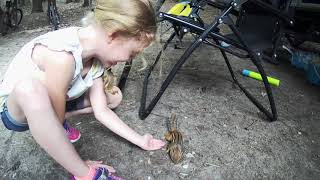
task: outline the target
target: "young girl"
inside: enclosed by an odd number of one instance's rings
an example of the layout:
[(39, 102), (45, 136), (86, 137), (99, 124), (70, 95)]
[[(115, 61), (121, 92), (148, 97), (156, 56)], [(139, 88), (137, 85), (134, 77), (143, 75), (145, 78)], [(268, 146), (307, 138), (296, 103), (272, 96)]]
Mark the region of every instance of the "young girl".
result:
[(83, 161), (70, 142), (62, 125), (64, 123), (66, 103), (75, 100), (85, 94), (88, 96), (95, 118), (112, 131), (145, 150), (157, 150), (164, 146), (164, 141), (155, 139), (149, 134), (141, 135), (130, 128), (110, 109), (119, 104), (120, 94), (117, 99), (105, 94), (102, 76), (104, 68), (109, 68), (119, 62), (128, 61), (150, 44), (156, 31), (156, 26), (154, 12), (150, 2), (146, 0), (97, 0), (97, 5), (93, 14), (87, 16), (87, 20), (92, 23), (85, 28), (75, 27), (63, 29), (45, 34), (34, 39), (23, 47), (14, 58), (8, 68), (0, 87), (1, 118), (6, 128), (15, 131), (24, 131), (30, 129), (32, 135), (38, 144), (51, 156), (68, 171), (73, 174), (75, 179), (102, 179), (108, 177), (108, 172), (114, 172), (114, 169), (97, 161)]

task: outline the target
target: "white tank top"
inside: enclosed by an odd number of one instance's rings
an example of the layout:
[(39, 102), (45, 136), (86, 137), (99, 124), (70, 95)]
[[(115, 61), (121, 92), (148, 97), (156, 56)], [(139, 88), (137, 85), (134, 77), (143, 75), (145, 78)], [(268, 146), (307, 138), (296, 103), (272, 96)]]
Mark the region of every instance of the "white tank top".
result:
[(78, 35), (78, 31), (81, 27), (71, 27), (47, 33), (38, 37), (34, 39), (28, 43), (19, 51), (10, 64), (4, 76), (3, 80), (0, 85), (0, 112), (2, 111), (2, 107), (6, 99), (13, 89), (16, 83), (24, 79), (37, 78), (39, 75), (40, 70), (37, 65), (31, 60), (33, 48), (38, 44), (43, 45), (47, 47), (51, 50), (58, 51), (64, 51), (69, 52), (73, 55), (75, 62), (75, 68), (73, 78), (69, 86), (67, 94), (68, 98), (67, 100), (71, 100), (76, 98), (80, 96), (85, 92), (92, 86), (93, 80), (97, 78), (102, 76), (104, 69), (100, 61), (96, 60), (95, 59), (85, 78), (82, 78), (81, 73), (83, 69), (82, 58), (82, 48), (79, 39)]

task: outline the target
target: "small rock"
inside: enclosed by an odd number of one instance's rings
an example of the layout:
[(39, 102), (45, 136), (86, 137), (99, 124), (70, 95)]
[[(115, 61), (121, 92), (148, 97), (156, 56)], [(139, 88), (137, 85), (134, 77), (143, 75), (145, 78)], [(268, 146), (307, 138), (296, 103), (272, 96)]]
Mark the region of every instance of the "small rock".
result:
[(205, 166), (209, 166), (220, 167), (219, 165), (216, 165), (212, 163), (205, 163)]
[(187, 153), (186, 156), (188, 158), (194, 158), (194, 155), (191, 153)]
[(182, 179), (183, 178), (187, 176), (189, 175), (185, 173), (179, 173), (179, 175)]
[(298, 133), (300, 136), (302, 134), (299, 130)]
[(185, 170), (186, 169), (190, 166), (187, 164), (186, 164), (182, 166)]
[(196, 154), (193, 150), (192, 153), (194, 156)]
[(147, 163), (150, 164), (151, 164), (151, 162), (150, 158), (148, 158)]
[(225, 124), (223, 124), (223, 127), (227, 127), (227, 125)]

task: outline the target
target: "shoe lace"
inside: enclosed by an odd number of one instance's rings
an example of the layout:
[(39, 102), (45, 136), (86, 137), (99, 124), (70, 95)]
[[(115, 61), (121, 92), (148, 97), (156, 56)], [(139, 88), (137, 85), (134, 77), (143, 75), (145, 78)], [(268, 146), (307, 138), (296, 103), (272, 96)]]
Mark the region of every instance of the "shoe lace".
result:
[(64, 128), (68, 134), (72, 134), (74, 132), (74, 128), (72, 128), (67, 122), (63, 122), (65, 123), (63, 124)]

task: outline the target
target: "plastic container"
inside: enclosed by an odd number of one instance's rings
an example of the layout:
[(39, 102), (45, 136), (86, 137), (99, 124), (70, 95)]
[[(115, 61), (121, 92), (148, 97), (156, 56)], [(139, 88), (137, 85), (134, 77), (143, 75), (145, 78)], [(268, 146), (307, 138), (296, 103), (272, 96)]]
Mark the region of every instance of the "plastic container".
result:
[(315, 53), (298, 50), (295, 50), (292, 54), (291, 64), (297, 68), (302, 70), (307, 71), (309, 67), (308, 67), (311, 61), (315, 59), (316, 55)]
[(311, 61), (308, 66), (307, 74), (307, 78), (310, 83), (315, 85), (320, 86), (320, 55), (318, 60)]
[(296, 50), (292, 51), (292, 50), (287, 48), (288, 51), (292, 54), (291, 63), (291, 64), (297, 68), (305, 71), (307, 78), (307, 79), (311, 84), (315, 85), (320, 86), (320, 55), (319, 53), (303, 51), (301, 50)]

